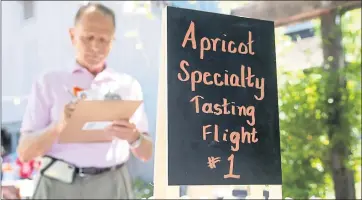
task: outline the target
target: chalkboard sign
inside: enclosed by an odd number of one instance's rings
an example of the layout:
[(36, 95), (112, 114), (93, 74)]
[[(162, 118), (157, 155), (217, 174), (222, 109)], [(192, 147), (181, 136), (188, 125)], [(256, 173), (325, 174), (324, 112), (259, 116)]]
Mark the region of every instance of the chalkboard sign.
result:
[(168, 176), (168, 185), (278, 185), (282, 184), (281, 171), (280, 140), (279, 127), (274, 32), (274, 26), (273, 22), (171, 7), (168, 6), (166, 27), (167, 85)]

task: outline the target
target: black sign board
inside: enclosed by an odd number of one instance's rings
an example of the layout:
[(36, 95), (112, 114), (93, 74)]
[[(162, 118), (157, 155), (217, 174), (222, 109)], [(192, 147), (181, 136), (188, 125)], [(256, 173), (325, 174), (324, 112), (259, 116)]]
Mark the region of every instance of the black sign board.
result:
[(171, 7), (167, 7), (167, 34), (166, 43), (167, 67), (167, 102), (168, 136), (168, 185), (278, 185), (282, 184), (278, 110), (276, 64), (274, 33), (274, 22)]

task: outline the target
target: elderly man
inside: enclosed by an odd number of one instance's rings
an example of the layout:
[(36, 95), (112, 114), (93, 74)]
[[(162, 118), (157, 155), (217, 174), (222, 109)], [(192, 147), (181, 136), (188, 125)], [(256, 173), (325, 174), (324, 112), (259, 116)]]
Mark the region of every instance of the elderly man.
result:
[[(76, 51), (74, 64), (71, 68), (47, 73), (34, 83), (29, 99), (22, 126), (22, 134), (18, 149), (19, 158), (24, 162), (40, 156), (43, 157), (41, 175), (38, 181), (34, 195), (34, 199), (128, 199), (132, 197), (130, 177), (124, 164), (127, 160), (130, 152), (143, 161), (149, 160), (152, 155), (152, 143), (147, 134), (148, 126), (143, 104), (140, 106), (130, 121), (122, 120), (114, 121), (112, 125), (105, 129), (105, 133), (118, 139), (111, 142), (79, 144), (78, 143), (60, 144), (56, 140), (74, 111), (76, 102), (72, 104), (72, 97), (64, 88), (80, 87), (89, 90), (106, 89), (111, 85), (116, 95), (128, 100), (142, 100), (143, 96), (139, 83), (129, 75), (113, 71), (105, 62), (111, 48), (116, 26), (115, 15), (112, 10), (100, 4), (91, 3), (80, 8), (75, 16), (75, 27), (69, 31), (71, 41)], [(110, 152), (113, 156), (109, 157)]]

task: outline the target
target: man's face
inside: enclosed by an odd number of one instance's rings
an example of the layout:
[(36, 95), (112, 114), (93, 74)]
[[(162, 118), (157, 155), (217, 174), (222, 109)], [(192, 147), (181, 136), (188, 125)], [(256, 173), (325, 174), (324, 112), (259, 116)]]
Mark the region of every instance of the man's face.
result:
[(100, 67), (104, 62), (110, 51), (112, 44), (115, 29), (111, 17), (91, 8), (83, 13), (75, 27), (70, 29), (70, 34), (73, 46), (76, 48), (76, 57), (78, 62), (91, 70), (92, 69)]

